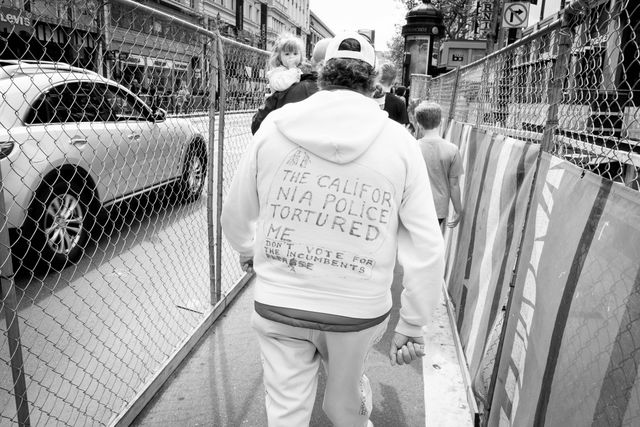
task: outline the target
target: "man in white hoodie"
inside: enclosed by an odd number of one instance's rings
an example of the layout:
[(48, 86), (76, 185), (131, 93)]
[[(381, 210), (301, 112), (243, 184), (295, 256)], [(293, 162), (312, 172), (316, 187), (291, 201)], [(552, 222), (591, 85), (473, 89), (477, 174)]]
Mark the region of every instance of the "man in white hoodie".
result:
[(371, 97), (375, 79), (375, 53), (373, 47), (356, 32), (335, 37), (329, 44), (319, 79), (320, 91), (301, 102), (286, 105), (267, 116), (240, 163), (222, 210), (222, 230), (243, 261), (253, 259), (256, 277), (252, 326), (256, 330), (262, 354), (269, 427), (308, 426), (317, 388), (317, 372), (322, 361), (328, 376), (322, 408), (335, 426), (370, 426), (371, 392), (364, 370), (367, 354), (386, 329), (392, 304), (391, 287), (396, 256), (404, 270), (400, 315), (389, 354), (392, 365), (409, 363), (424, 355), (423, 326), (427, 324), (437, 304), (444, 275), (444, 244), (439, 229), (426, 168), (417, 143), (402, 125), (388, 118)]

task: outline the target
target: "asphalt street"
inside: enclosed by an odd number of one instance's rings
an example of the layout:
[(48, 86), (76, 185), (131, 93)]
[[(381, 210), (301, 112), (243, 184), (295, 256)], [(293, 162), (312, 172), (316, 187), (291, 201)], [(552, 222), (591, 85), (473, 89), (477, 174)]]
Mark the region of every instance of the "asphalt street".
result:
[[(59, 272), (21, 271), (15, 279), (20, 333), (32, 425), (68, 424), (73, 425), (106, 424), (116, 416), (197, 325), (211, 304), (207, 220), (207, 204), (209, 199), (214, 213), (216, 200), (203, 195), (196, 203), (181, 205), (158, 193), (157, 197), (143, 197), (120, 207), (110, 220), (102, 224), (105, 229), (98, 241), (91, 245), (80, 262)], [(0, 337), (0, 427), (4, 427), (15, 414), (12, 379), (6, 331)], [(247, 142), (247, 114), (228, 115), (225, 125), (226, 155), (238, 158)], [(225, 245), (224, 250), (232, 260), (221, 267), (224, 287), (229, 289), (240, 276), (231, 250)], [(208, 135), (209, 117), (194, 117), (190, 119), (203, 135)], [(228, 165), (225, 175), (233, 175), (232, 165)]]

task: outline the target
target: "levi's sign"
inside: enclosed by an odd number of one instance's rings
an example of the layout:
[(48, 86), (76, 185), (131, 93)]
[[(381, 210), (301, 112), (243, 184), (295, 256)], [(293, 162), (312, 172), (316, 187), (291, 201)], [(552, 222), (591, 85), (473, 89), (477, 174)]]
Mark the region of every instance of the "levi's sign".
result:
[(6, 27), (8, 24), (15, 27), (16, 30), (32, 30), (33, 21), (31, 13), (19, 9), (4, 7), (0, 7), (0, 26)]

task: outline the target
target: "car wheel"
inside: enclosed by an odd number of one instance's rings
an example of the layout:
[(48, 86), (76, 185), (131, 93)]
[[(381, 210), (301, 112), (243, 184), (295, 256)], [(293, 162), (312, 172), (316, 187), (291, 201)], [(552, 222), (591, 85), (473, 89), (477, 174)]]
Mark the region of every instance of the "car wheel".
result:
[(88, 241), (94, 221), (94, 217), (90, 209), (92, 192), (88, 190), (82, 191), (76, 190), (74, 183), (61, 180), (51, 185), (45, 184), (38, 192), (29, 213), (29, 223), (31, 230), (26, 233), (31, 236), (31, 252), (42, 261), (57, 269), (62, 269), (68, 264), (77, 262), (82, 256)]
[(183, 202), (188, 203), (194, 202), (200, 198), (206, 180), (207, 166), (207, 157), (203, 149), (198, 149), (190, 148), (185, 159), (185, 161), (181, 183), (181, 192), (180, 197)]

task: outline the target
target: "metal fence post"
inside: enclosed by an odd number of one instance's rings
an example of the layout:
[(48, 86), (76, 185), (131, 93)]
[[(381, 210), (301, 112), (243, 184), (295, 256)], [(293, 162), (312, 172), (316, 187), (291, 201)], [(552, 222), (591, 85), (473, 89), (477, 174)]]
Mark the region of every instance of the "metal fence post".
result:
[(512, 85), (513, 65), (515, 61), (515, 49), (511, 48), (504, 52), (504, 56), (505, 58), (501, 68), (499, 70), (499, 75), (497, 83), (497, 100), (496, 109), (492, 111), (493, 117), (493, 124), (500, 127), (507, 128), (510, 113), (509, 108), (512, 103), (512, 97), (513, 89)]
[(572, 3), (570, 7), (564, 13), (562, 19), (562, 24), (558, 32), (558, 49), (556, 61), (552, 70), (553, 75), (549, 84), (547, 104), (549, 105), (546, 121), (543, 131), (541, 146), (542, 151), (549, 152), (553, 152), (553, 139), (559, 123), (558, 114), (559, 106), (563, 99), (563, 85), (568, 73), (568, 63), (570, 56), (570, 51), (572, 40), (571, 29), (575, 15), (578, 9), (583, 2), (578, 0), (577, 7)]
[(216, 237), (216, 262), (217, 268), (215, 276), (215, 294), (216, 302), (220, 300), (221, 296), (221, 273), (222, 251), (222, 235), (221, 216), (223, 199), (224, 177), (224, 173), (223, 169), (224, 163), (224, 137), (225, 123), (226, 101), (226, 73), (222, 40), (217, 25), (215, 30), (216, 38), (216, 54), (218, 69), (219, 91), (219, 115), (218, 138), (218, 162), (217, 166), (218, 170), (217, 175), (218, 184), (217, 193)]
[(214, 38), (207, 40), (204, 47), (210, 46), (210, 52), (205, 52), (209, 67), (208, 71), (209, 83), (209, 106), (208, 110), (209, 126), (208, 164), (207, 197), (208, 202), (207, 207), (207, 216), (208, 246), (210, 273), (209, 279), (210, 287), (210, 302), (213, 307), (219, 299), (216, 289), (216, 274), (220, 267), (218, 263), (219, 257), (217, 256), (216, 243), (217, 215), (214, 217), (213, 205), (217, 192), (214, 176), (214, 162), (216, 149), (215, 140), (216, 95), (218, 90), (217, 57), (217, 40)]
[(453, 120), (455, 115), (457, 102), (456, 103), (458, 84), (459, 84), (460, 68), (458, 65), (456, 69), (454, 81), (451, 98), (451, 105), (450, 105), (448, 117), (446, 125), (442, 130), (442, 134), (444, 135)]
[(11, 368), (14, 387), (14, 393), (17, 412), (18, 426), (30, 427), (30, 418), (21, 342), (15, 285), (6, 215), (4, 199), (4, 188), (2, 180), (2, 172), (0, 171), (0, 280), (0, 302), (5, 314)]
[(487, 111), (487, 107), (490, 103), (490, 99), (484, 99), (490, 97), (485, 95), (488, 91), (489, 69), (490, 65), (489, 63), (489, 59), (485, 58), (482, 62), (482, 72), (480, 82), (480, 84), (476, 98), (478, 105), (479, 111), (476, 115), (476, 121), (475, 126), (479, 128), (486, 122)]

